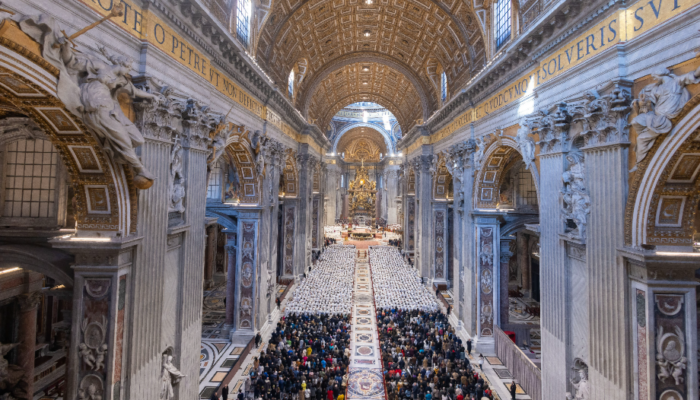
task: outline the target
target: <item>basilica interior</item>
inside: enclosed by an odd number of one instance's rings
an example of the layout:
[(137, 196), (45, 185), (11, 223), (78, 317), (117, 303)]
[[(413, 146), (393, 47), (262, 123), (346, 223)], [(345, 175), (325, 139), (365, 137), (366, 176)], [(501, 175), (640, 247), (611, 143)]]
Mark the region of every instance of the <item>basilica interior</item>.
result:
[(7, 0), (0, 3), (0, 400), (185, 400), (507, 400), (692, 400), (700, 398), (700, 212), (700, 0), (99, 0)]

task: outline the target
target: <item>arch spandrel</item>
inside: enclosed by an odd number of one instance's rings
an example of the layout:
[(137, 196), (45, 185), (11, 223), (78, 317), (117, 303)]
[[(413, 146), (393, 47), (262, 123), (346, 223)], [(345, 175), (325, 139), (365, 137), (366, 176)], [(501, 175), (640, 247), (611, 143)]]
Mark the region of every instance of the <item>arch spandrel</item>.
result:
[(126, 235), (136, 232), (138, 204), (133, 173), (130, 168), (115, 162), (103, 149), (101, 145), (77, 117), (70, 112), (56, 94), (58, 82), (58, 69), (43, 59), (37, 43), (21, 31), (14, 21), (5, 20), (0, 27), (0, 42), (4, 56), (0, 63), (0, 92), (3, 98), (0, 108), (0, 118), (19, 116), (27, 117), (41, 130), (56, 149), (66, 168), (74, 193), (76, 228), (78, 232), (100, 232), (107, 236)]
[(700, 199), (700, 93), (691, 98), (682, 111), (672, 122), (675, 128), (662, 139), (658, 139), (644, 160), (637, 165), (637, 170), (630, 182), (630, 189), (625, 212), (625, 240), (627, 244), (636, 247), (643, 245), (668, 246), (690, 246), (694, 244), (693, 235), (697, 227), (698, 203)]

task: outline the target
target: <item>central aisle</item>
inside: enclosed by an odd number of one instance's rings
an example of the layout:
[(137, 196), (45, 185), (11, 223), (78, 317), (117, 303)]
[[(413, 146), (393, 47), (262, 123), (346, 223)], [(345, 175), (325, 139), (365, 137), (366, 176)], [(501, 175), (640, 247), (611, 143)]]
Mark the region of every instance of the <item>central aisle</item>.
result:
[(385, 400), (385, 394), (378, 338), (376, 316), (367, 250), (357, 250), (359, 254), (356, 259), (353, 305), (351, 350), (347, 396), (348, 400), (361, 399), (368, 399)]

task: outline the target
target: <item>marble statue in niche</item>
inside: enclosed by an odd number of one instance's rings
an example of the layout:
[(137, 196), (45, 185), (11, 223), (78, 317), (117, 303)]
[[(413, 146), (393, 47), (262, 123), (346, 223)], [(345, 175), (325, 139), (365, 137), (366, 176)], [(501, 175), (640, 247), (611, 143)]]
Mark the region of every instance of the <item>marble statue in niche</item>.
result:
[(183, 173), (183, 156), (182, 158), (183, 149), (179, 142), (176, 142), (173, 147), (171, 154), (170, 177), (170, 185), (169, 189), (170, 197), (169, 212), (178, 212), (182, 213), (185, 211), (185, 207), (183, 203), (185, 196), (185, 179)]
[(235, 167), (231, 163), (227, 163), (224, 199), (225, 202), (237, 202), (240, 198), (240, 186), (238, 174)]
[(583, 154), (579, 148), (573, 145), (566, 157), (568, 166), (562, 177), (564, 187), (561, 191), (562, 213), (562, 217), (565, 227), (564, 232), (571, 237), (578, 239), (585, 240), (586, 236), (586, 228), (588, 215), (590, 212), (590, 199), (585, 186), (585, 167)]
[(637, 116), (631, 121), (637, 133), (636, 158), (637, 165), (630, 172), (635, 171), (639, 163), (644, 160), (659, 136), (670, 132), (673, 126), (671, 120), (679, 115), (684, 106), (690, 99), (690, 93), (685, 86), (700, 83), (700, 67), (695, 71), (679, 76), (663, 68), (651, 75), (655, 82), (646, 86), (640, 93), (638, 98), (632, 102), (633, 109), (637, 112)]
[(575, 376), (570, 381), (575, 391), (574, 395), (568, 391), (566, 395), (567, 400), (585, 400), (589, 399), (590, 391), (588, 380), (588, 366), (583, 360), (576, 358), (572, 367)]
[(474, 166), (476, 170), (480, 169), (483, 159), (484, 153), (486, 146), (485, 140), (481, 137), (475, 139), (476, 149), (473, 154)]
[(182, 374), (172, 363), (173, 356), (169, 354), (165, 353), (162, 356), (161, 383), (162, 387), (161, 388), (160, 400), (169, 400), (174, 398), (174, 393), (173, 386), (179, 383), (186, 375)]
[(42, 57), (60, 71), (57, 92), (59, 98), (70, 112), (81, 119), (84, 124), (96, 135), (105, 151), (118, 163), (130, 165), (135, 172), (134, 183), (138, 189), (147, 189), (152, 186), (155, 176), (144, 166), (134, 149), (141, 146), (145, 141), (140, 131), (125, 115), (121, 108), (117, 96), (125, 92), (130, 98), (154, 101), (161, 101), (158, 96), (136, 88), (132, 83), (130, 74), (134, 60), (128, 57), (119, 57), (107, 54), (104, 48), (99, 49), (109, 63), (95, 56), (74, 51), (71, 44), (61, 32), (53, 18), (45, 15), (29, 16), (17, 14), (13, 18), (18, 23), (23, 32), (42, 45)]
[(528, 170), (533, 163), (535, 158), (535, 144), (533, 139), (529, 135), (531, 134), (534, 123), (526, 118), (522, 118), (519, 124), (520, 126), (517, 132), (516, 137), (517, 146), (521, 153), (523, 160), (525, 163), (525, 168)]

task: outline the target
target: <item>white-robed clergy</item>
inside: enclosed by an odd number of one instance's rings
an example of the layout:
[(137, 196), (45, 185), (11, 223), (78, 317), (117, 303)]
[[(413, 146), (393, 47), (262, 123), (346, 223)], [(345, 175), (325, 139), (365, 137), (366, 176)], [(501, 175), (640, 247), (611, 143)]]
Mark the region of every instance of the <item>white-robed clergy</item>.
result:
[(420, 282), (420, 277), (415, 268), (405, 263), (400, 253), (395, 247), (381, 246), (371, 246), (369, 250), (369, 255), (376, 307), (381, 308), (396, 308), (404, 310), (420, 310), (433, 312), (439, 309), (438, 304), (434, 297)]

